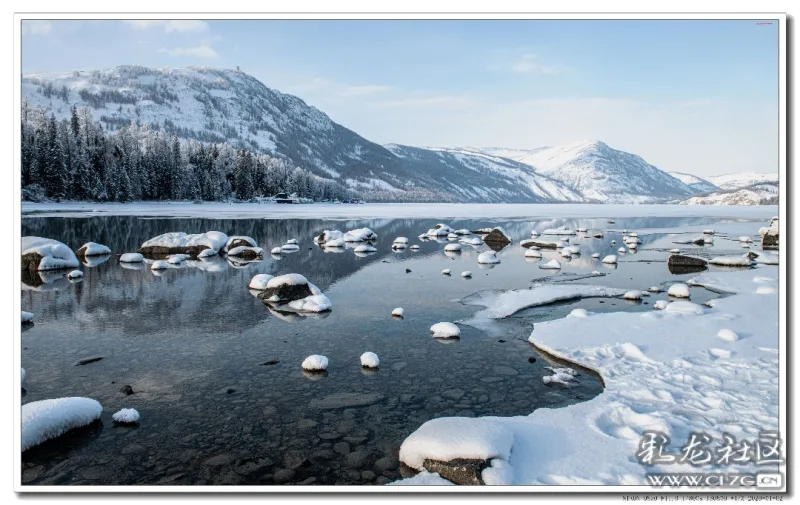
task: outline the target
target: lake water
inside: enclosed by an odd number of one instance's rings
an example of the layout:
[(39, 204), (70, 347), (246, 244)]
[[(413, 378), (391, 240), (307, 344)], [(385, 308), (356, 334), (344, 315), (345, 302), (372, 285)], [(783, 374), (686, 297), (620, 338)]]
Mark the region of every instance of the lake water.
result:
[[(123, 268), (113, 255), (101, 264), (82, 266), (84, 281), (71, 284), (63, 272), (46, 276), (44, 285), (22, 287), (22, 309), (35, 313), (35, 324), (22, 332), (22, 365), (28, 372), (22, 403), (63, 396), (89, 396), (104, 405), (101, 422), (25, 452), (22, 457), (23, 483), (48, 485), (203, 484), (383, 484), (402, 476), (397, 453), (403, 439), (428, 419), (444, 416), (523, 416), (539, 408), (558, 408), (589, 399), (603, 391), (599, 379), (582, 371), (574, 387), (545, 385), (542, 380), (552, 362), (526, 342), (535, 322), (562, 317), (578, 306), (591, 311), (648, 310), (666, 294), (651, 296), (641, 305), (617, 299), (589, 299), (528, 309), (479, 329), (463, 325), (461, 339), (447, 343), (431, 338), (429, 328), (434, 322), (464, 320), (481, 308), (463, 305), (459, 300), (480, 290), (528, 288), (534, 279), (598, 270), (606, 276), (574, 281), (634, 289), (683, 281), (695, 275), (672, 275), (665, 266), (669, 248), (677, 247), (703, 256), (744, 253), (737, 237), (756, 233), (765, 220), (683, 217), (618, 218), (610, 225), (606, 218), (450, 220), (453, 229), (502, 225), (515, 242), (497, 254), (503, 262), (488, 269), (478, 265), (477, 256), (487, 245), (449, 257), (442, 252), (447, 241), (421, 241), (416, 238), (441, 219), (216, 219), (113, 216), (91, 217), (23, 217), (22, 234), (57, 239), (76, 249), (89, 240), (108, 245), (115, 254), (135, 251), (145, 240), (168, 231), (203, 232), (211, 230), (254, 237), (266, 251), (295, 237), (300, 252), (239, 265), (220, 258), (154, 274), (148, 269)], [(257, 273), (281, 274), (298, 272), (322, 289), (334, 305), (330, 312), (306, 316), (277, 314), (247, 291), (248, 282)], [(604, 239), (573, 237), (583, 255), (565, 263), (561, 273), (539, 269), (518, 244), (536, 230), (564, 225), (604, 232)], [(323, 229), (347, 230), (365, 226), (378, 233), (377, 253), (360, 258), (350, 248), (339, 253), (325, 252), (311, 241)], [(592, 253), (613, 254), (622, 244), (622, 229), (639, 232), (639, 252), (621, 256), (615, 269), (591, 259)], [(331, 360), (326, 377), (304, 375), (299, 364), (310, 354), (323, 354)], [(142, 416), (138, 427), (115, 426), (110, 415), (126, 406), (136, 408)], [(718, 229), (713, 248), (673, 244), (698, 235), (704, 226)], [(361, 370), (359, 356), (367, 350), (378, 354), (382, 363), (377, 371)], [(400, 235), (421, 248), (394, 253), (389, 246)], [(719, 295), (693, 288), (692, 300), (699, 303)], [(103, 356), (102, 360), (76, 367), (79, 359)], [(391, 317), (394, 307), (405, 308), (405, 319)], [(543, 263), (560, 255), (543, 250)], [(459, 277), (462, 270), (472, 270), (471, 280)], [(119, 391), (130, 384), (133, 396)], [(452, 269), (453, 276), (442, 276), (443, 268)]]

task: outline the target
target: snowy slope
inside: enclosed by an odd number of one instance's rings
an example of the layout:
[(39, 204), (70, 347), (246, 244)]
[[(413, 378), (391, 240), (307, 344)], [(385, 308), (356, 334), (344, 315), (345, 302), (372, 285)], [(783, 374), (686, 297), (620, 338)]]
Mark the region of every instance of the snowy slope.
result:
[(670, 175), (687, 185), (695, 191), (695, 193), (709, 193), (720, 190), (720, 188), (706, 180), (696, 176), (689, 174), (678, 172), (669, 172)]
[(778, 203), (779, 191), (779, 187), (774, 184), (757, 184), (740, 189), (728, 191), (717, 191), (704, 196), (696, 196), (681, 202), (681, 205), (744, 205), (748, 206), (757, 205), (774, 205)]
[(563, 185), (538, 175), (527, 166), (505, 159), (477, 153), (435, 153), (397, 146), (391, 150), (371, 142), (331, 120), (327, 115), (296, 97), (269, 88), (253, 77), (239, 71), (197, 67), (153, 69), (136, 66), (122, 66), (111, 69), (54, 74), (32, 74), (23, 76), (23, 97), (30, 105), (43, 107), (51, 111), (60, 119), (69, 117), (73, 105), (90, 107), (93, 116), (109, 131), (135, 123), (163, 129), (179, 138), (213, 142), (228, 142), (237, 147), (279, 156), (324, 178), (335, 180), (357, 191), (367, 200), (406, 201), (537, 203), (555, 201), (582, 201), (581, 197)]
[(706, 177), (708, 181), (724, 190), (735, 190), (761, 183), (773, 183), (777, 186), (780, 176), (776, 173), (767, 174), (761, 173), (741, 172), (743, 173), (737, 173)]
[(685, 184), (648, 163), (639, 156), (614, 149), (600, 141), (583, 141), (534, 151), (518, 160), (536, 168), (538, 173), (561, 182), (582, 194), (584, 199), (607, 203), (642, 203), (674, 198), (690, 196), (695, 192)]
[[(385, 146), (395, 154), (405, 159), (416, 161), (423, 165), (437, 167), (437, 183), (450, 191), (469, 199), (482, 198), (492, 201), (516, 201), (543, 202), (548, 201), (571, 202), (583, 202), (582, 196), (561, 183), (536, 173), (532, 167), (506, 158), (490, 155), (468, 148), (414, 147), (395, 144)], [(492, 186), (483, 185), (482, 180), (493, 180)]]

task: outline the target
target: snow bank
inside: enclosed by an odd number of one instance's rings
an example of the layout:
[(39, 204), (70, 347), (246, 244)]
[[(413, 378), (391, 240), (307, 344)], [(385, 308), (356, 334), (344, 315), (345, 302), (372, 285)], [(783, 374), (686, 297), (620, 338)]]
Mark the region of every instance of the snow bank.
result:
[(76, 397), (61, 398), (36, 401), (23, 405), (21, 409), (21, 448), (23, 452), (50, 439), (60, 436), (72, 429), (87, 425), (100, 417), (103, 409), (99, 402), (90, 398)]
[(135, 409), (131, 408), (124, 408), (112, 415), (112, 420), (115, 422), (125, 424), (129, 424), (138, 423), (140, 416), (139, 412)]
[(710, 264), (723, 266), (736, 267), (749, 267), (756, 263), (746, 257), (736, 256), (725, 256), (723, 257), (717, 257), (713, 258), (708, 261)]
[(703, 308), (699, 305), (692, 302), (686, 301), (675, 301), (669, 303), (664, 309), (665, 314), (666, 313), (687, 314), (692, 315), (702, 315), (704, 312)]
[(489, 250), (491, 251), (486, 251), (482, 253), (478, 257), (478, 264), (495, 264), (500, 263), (500, 259), (497, 256), (495, 251)]
[(542, 235), (550, 235), (567, 236), (576, 235), (576, 232), (570, 229), (562, 228), (555, 229), (547, 229), (541, 232)]
[(435, 324), (431, 326), (430, 330), (434, 338), (456, 338), (460, 337), (460, 329), (455, 324), (448, 322), (441, 322)]
[(349, 231), (344, 235), (343, 239), (347, 242), (357, 242), (372, 241), (377, 240), (377, 235), (373, 231), (368, 228), (362, 228)]
[(274, 276), (269, 274), (256, 274), (251, 280), (248, 286), (250, 289), (261, 290), (263, 291), (267, 288), (268, 282), (274, 278)]
[(328, 358), (324, 356), (320, 355), (311, 355), (304, 360), (301, 365), (304, 370), (311, 371), (319, 371), (326, 370), (328, 363)]
[(690, 292), (689, 288), (686, 284), (678, 283), (671, 285), (668, 289), (667, 294), (672, 297), (683, 298), (690, 298)]
[(614, 297), (624, 294), (625, 290), (597, 285), (536, 283), (529, 289), (503, 291), (499, 290), (483, 291), (470, 295), (460, 300), (461, 303), (467, 305), (484, 306), (485, 310), (479, 311), (463, 323), (472, 325), (476, 322), (483, 319), (500, 319), (510, 316), (523, 309), (569, 300), (594, 297)]
[(120, 256), (119, 261), (125, 263), (140, 263), (144, 261), (143, 255), (139, 253), (125, 253)]
[(23, 258), (22, 265), (22, 270), (39, 271), (72, 268), (76, 268), (80, 265), (76, 256), (71, 249), (61, 242), (55, 240), (44, 238), (31, 236), (21, 237), (21, 253)]
[(728, 328), (720, 329), (716, 336), (724, 340), (731, 342), (735, 342), (739, 340), (738, 334), (734, 331)]
[(364, 352), (360, 358), (361, 366), (367, 368), (378, 368), (380, 360), (376, 354), (372, 352)]
[(455, 459), (469, 459), (490, 460), (495, 458), (508, 461), (514, 441), (514, 432), (502, 423), (482, 418), (444, 417), (428, 421), (407, 437), (400, 447), (399, 459), (408, 466), (417, 470), (424, 470), (424, 463), (426, 459), (441, 461), (449, 461)]
[(559, 269), (561, 268), (561, 264), (555, 259), (553, 259), (546, 263), (538, 266), (541, 269)]
[(106, 255), (111, 254), (111, 249), (104, 245), (93, 242), (88, 242), (81, 247), (76, 251), (77, 256), (95, 256)]
[(461, 252), (462, 248), (461, 244), (455, 243), (450, 243), (452, 244), (447, 244), (444, 248), (445, 253), (446, 252)]
[(21, 322), (24, 323), (29, 323), (33, 322), (34, 314), (30, 312), (22, 311), (21, 312)]
[(404, 309), (400, 307), (397, 308), (396, 308), (392, 311), (392, 315), (402, 317), (404, 314)]

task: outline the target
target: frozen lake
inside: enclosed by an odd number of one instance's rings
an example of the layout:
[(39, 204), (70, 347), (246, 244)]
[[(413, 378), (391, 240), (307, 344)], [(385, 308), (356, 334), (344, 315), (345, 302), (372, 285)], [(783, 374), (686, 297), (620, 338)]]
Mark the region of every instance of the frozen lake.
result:
[[(105, 244), (115, 253), (133, 252), (148, 238), (170, 231), (197, 233), (212, 230), (253, 237), (266, 251), (295, 237), (301, 247), (297, 253), (241, 265), (220, 258), (154, 274), (148, 269), (124, 269), (113, 255), (106, 262), (84, 267), (84, 281), (72, 284), (60, 274), (48, 276), (40, 286), (22, 286), (22, 309), (35, 313), (35, 325), (22, 333), (22, 365), (28, 371), (23, 402), (63, 396), (89, 396), (104, 405), (102, 422), (23, 454), (24, 484), (381, 484), (401, 477), (397, 454), (400, 443), (425, 420), (445, 416), (523, 416), (543, 407), (561, 407), (592, 398), (603, 390), (597, 378), (581, 371), (575, 386), (567, 388), (542, 383), (551, 363), (526, 341), (537, 321), (561, 318), (578, 306), (592, 311), (649, 310), (665, 293), (634, 303), (617, 298), (595, 298), (525, 309), (506, 319), (461, 328), (461, 339), (446, 345), (430, 337), (429, 327), (435, 322), (466, 320), (480, 309), (458, 301), (481, 290), (529, 288), (533, 281), (558, 281), (558, 272), (538, 268), (560, 254), (544, 250), (541, 262), (526, 258), (519, 244), (531, 231), (564, 226), (602, 232), (605, 238), (573, 237), (582, 254), (564, 263), (561, 273), (586, 274), (596, 270), (607, 275), (572, 282), (641, 290), (693, 277), (671, 274), (664, 263), (673, 246), (700, 256), (744, 254), (737, 237), (756, 234), (778, 208), (682, 207), (675, 206), (369, 205), (268, 206), (264, 205), (25, 205), (21, 233), (60, 240), (75, 249), (89, 240)], [(322, 289), (334, 304), (331, 312), (305, 317), (277, 313), (250, 294), (246, 285), (256, 273), (300, 273)], [(502, 262), (489, 269), (478, 266), (477, 255), (489, 248), (464, 246), (461, 254), (445, 255), (446, 240), (422, 242), (415, 237), (442, 221), (457, 229), (501, 225), (515, 242), (498, 253)], [(377, 253), (360, 258), (349, 248), (340, 253), (325, 252), (311, 241), (323, 229), (347, 230), (365, 226), (378, 233)], [(606, 267), (590, 256), (612, 254), (622, 245), (622, 229), (639, 232), (639, 251), (620, 256), (617, 267)], [(327, 376), (307, 378), (299, 365), (309, 354), (323, 354), (331, 360)], [(114, 427), (110, 415), (124, 407), (135, 407), (143, 416), (137, 428)], [(717, 230), (713, 247), (674, 244), (700, 234), (705, 227)], [(376, 372), (362, 371), (357, 358), (367, 350), (379, 354), (382, 363)], [(397, 236), (406, 236), (421, 249), (393, 252), (389, 246)], [(696, 304), (719, 296), (703, 290), (691, 293)], [(405, 308), (405, 319), (391, 318), (394, 307)], [(96, 356), (104, 359), (77, 367), (79, 359)], [(459, 278), (462, 270), (472, 270), (472, 279)], [(124, 385), (132, 386), (133, 396), (119, 392)], [(440, 274), (445, 267), (453, 271), (451, 278)]]

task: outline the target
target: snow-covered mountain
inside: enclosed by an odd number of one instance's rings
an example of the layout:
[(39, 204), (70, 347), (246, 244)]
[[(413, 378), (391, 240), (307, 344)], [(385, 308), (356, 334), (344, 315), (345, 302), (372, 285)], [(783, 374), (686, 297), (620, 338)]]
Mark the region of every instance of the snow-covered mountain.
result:
[(170, 135), (207, 142), (227, 142), (237, 147), (280, 157), (323, 178), (334, 180), (358, 191), (366, 200), (470, 202), (570, 202), (637, 203), (685, 199), (697, 191), (634, 155), (610, 148), (602, 142), (594, 141), (535, 149), (509, 149), (425, 148), (396, 145), (381, 146), (334, 122), (329, 116), (295, 96), (270, 89), (255, 78), (239, 71), (195, 67), (154, 69), (137, 66), (122, 66), (111, 69), (54, 74), (34, 74), (22, 76), (22, 95), (28, 103), (49, 109), (60, 119), (69, 117), (72, 105), (89, 107), (95, 119), (111, 131), (133, 123), (165, 129)]
[(593, 140), (537, 149), (521, 150), (494, 148), (481, 149), (482, 152), (506, 155), (517, 161), (534, 167), (537, 173), (564, 184), (582, 195), (585, 200), (606, 203), (645, 203), (687, 197), (695, 193), (693, 189), (677, 179), (649, 164), (639, 156), (614, 149), (601, 141)]
[(778, 185), (779, 177), (778, 173), (767, 174), (761, 173), (744, 172), (707, 177), (708, 181), (724, 190), (734, 190), (763, 183), (772, 183)]
[(779, 203), (779, 187), (774, 184), (756, 184), (740, 189), (727, 191), (722, 190), (703, 196), (696, 196), (688, 199), (680, 203), (682, 205), (738, 205), (742, 206), (763, 205), (775, 205)]
[(690, 174), (678, 172), (669, 172), (669, 174), (687, 185), (695, 191), (695, 193), (705, 194), (720, 190), (720, 188), (704, 179)]
[[(487, 154), (466, 148), (416, 147), (394, 144), (384, 146), (397, 155), (418, 165), (429, 167), (438, 167), (437, 185), (470, 201), (518, 201), (521, 192), (524, 201), (534, 201), (581, 202), (585, 199), (578, 193), (563, 184), (536, 173), (533, 167), (510, 159)], [(494, 185), (484, 186), (484, 180), (495, 180)], [(457, 174), (458, 184), (453, 184), (453, 178), (451, 174)]]

